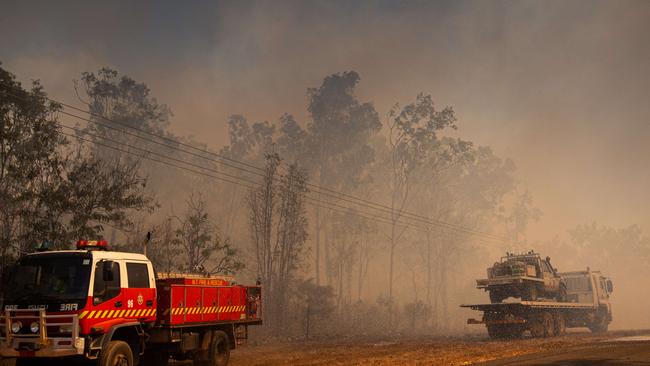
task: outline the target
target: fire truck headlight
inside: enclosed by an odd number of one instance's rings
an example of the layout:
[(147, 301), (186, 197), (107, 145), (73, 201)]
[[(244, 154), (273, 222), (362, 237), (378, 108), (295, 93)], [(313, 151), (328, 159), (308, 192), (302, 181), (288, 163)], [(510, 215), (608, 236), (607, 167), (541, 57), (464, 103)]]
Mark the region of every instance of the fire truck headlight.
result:
[(59, 332), (63, 334), (72, 334), (73, 327), (71, 326), (73, 325), (63, 325), (59, 326)]
[(30, 329), (32, 333), (38, 333), (40, 329), (40, 326), (38, 322), (32, 322), (30, 326)]
[(11, 324), (11, 329), (13, 333), (19, 333), (22, 328), (22, 324), (20, 321), (16, 321)]

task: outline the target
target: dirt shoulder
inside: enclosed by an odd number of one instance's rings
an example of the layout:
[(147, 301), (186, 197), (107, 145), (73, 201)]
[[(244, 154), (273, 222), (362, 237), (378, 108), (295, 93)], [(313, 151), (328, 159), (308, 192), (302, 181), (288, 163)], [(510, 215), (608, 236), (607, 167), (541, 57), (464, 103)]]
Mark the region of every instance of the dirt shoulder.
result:
[(373, 342), (355, 341), (333, 342), (296, 342), (288, 344), (254, 346), (238, 349), (231, 354), (231, 366), (258, 365), (281, 366), (288, 365), (466, 365), (511, 357), (566, 348), (578, 345), (587, 344), (625, 335), (635, 334), (637, 332), (613, 332), (605, 335), (595, 336), (589, 333), (574, 333), (566, 336), (547, 339), (528, 339), (508, 341), (493, 341), (483, 337), (423, 338), (408, 340), (386, 340)]

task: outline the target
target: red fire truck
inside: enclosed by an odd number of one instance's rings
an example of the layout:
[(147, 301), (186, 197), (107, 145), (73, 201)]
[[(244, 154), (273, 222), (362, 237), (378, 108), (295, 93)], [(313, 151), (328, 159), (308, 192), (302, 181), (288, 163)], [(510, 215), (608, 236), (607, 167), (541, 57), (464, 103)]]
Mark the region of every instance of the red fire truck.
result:
[(142, 254), (108, 251), (106, 241), (79, 241), (76, 250), (38, 252), (21, 257), (10, 272), (4, 294), (0, 331), (0, 357), (15, 357), (17, 365), (51, 364), (56, 359), (91, 361), (101, 366), (166, 365), (170, 359), (193, 360), (195, 365), (204, 366), (227, 365), (230, 351), (247, 339), (249, 325), (261, 324), (261, 288), (257, 286), (244, 286), (235, 284), (231, 277), (216, 277), (157, 275), (150, 261)]

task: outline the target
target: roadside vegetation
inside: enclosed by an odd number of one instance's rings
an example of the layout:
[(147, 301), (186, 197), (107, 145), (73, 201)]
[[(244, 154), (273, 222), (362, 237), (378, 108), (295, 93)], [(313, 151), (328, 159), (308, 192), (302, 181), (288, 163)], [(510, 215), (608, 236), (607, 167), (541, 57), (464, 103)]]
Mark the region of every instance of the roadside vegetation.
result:
[(474, 289), (474, 281), (502, 252), (535, 249), (552, 256), (560, 269), (599, 268), (613, 277), (630, 275), (633, 267), (648, 271), (650, 260), (650, 240), (637, 226), (614, 228), (597, 224), (580, 225), (552, 242), (530, 243), (526, 237), (528, 225), (543, 215), (535, 206), (532, 193), (518, 182), (515, 163), (490, 149), (463, 138), (462, 122), (453, 107), (444, 105), (444, 97), (415, 91), (411, 100), (397, 102), (387, 111), (376, 111), (374, 104), (358, 95), (361, 76), (352, 70), (325, 76), (321, 83), (306, 89), (305, 121), (288, 112), (262, 121), (252, 121), (242, 114), (231, 115), (227, 121), (205, 121), (227, 125), (228, 143), (221, 147), (210, 144), (212, 136), (184, 136), (171, 132), (181, 130), (183, 121), (175, 121), (170, 107), (160, 103), (146, 85), (109, 68), (82, 73), (73, 83), (79, 99), (68, 105), (50, 99), (44, 86), (37, 82), (22, 86), (10, 71), (0, 68), (0, 268), (5, 269), (20, 255), (46, 245), (53, 248), (71, 248), (76, 239), (105, 239), (121, 250), (141, 252), (145, 246), (155, 266), (165, 272), (188, 271), (207, 275), (235, 274), (241, 283), (260, 281), (264, 288), (265, 327), (255, 331), (260, 339), (323, 339), (339, 335), (376, 335), (449, 334), (463, 329), (464, 315), (456, 305), (487, 296)]

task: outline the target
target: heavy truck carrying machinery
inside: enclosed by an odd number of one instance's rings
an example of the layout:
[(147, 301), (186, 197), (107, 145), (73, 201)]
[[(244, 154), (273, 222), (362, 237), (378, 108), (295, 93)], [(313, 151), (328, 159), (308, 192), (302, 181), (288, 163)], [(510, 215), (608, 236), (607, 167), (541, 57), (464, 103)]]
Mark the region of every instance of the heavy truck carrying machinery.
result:
[(482, 320), (468, 319), (467, 324), (485, 324), (490, 338), (521, 338), (527, 330), (534, 337), (550, 337), (565, 334), (566, 328), (581, 327), (588, 327), (593, 333), (605, 332), (612, 319), (612, 311), (609, 299), (613, 290), (612, 281), (597, 271), (592, 271), (588, 268), (584, 271), (569, 272), (557, 274), (566, 288), (566, 297), (560, 301), (547, 300), (543, 301), (533, 301), (523, 300), (519, 301), (482, 304), (460, 305), (462, 307), (483, 312)]
[(165, 366), (171, 360), (193, 360), (196, 366), (223, 366), (228, 363), (230, 350), (246, 341), (248, 334), (248, 326), (261, 324), (261, 287), (236, 285), (231, 278), (223, 276), (208, 277), (193, 275), (157, 275), (150, 261), (142, 254), (108, 251), (106, 241), (78, 241), (77, 250), (48, 251), (29, 254), (19, 259), (8, 276), (3, 302), (4, 312), (0, 318), (0, 357), (16, 359), (16, 365), (50, 365), (57, 362), (68, 365), (77, 361), (102, 366)]
[(508, 253), (486, 271), (488, 278), (477, 280), (477, 288), (487, 290), (492, 303), (499, 303), (509, 297), (514, 297), (529, 301), (535, 301), (539, 299), (551, 299), (559, 301), (566, 301), (566, 285), (561, 279), (556, 270), (551, 264), (550, 257), (543, 258), (537, 253), (531, 251), (524, 254), (516, 254)]

